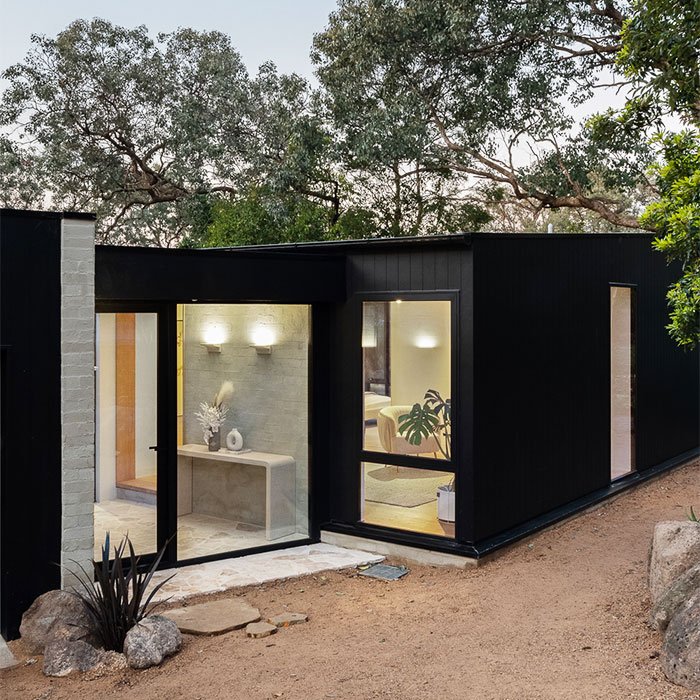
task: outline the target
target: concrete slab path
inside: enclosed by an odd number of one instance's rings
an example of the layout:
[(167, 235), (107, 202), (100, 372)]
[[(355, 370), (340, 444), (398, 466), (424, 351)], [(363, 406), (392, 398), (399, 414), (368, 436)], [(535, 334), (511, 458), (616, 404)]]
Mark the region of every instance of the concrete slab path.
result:
[(202, 594), (208, 594), (235, 588), (264, 583), (283, 578), (287, 579), (330, 570), (335, 570), (380, 562), (383, 556), (353, 549), (344, 548), (323, 543), (319, 543), (206, 563), (159, 571), (153, 576), (152, 585), (156, 585), (171, 575), (176, 574), (158, 593), (155, 600), (171, 599), (175, 601)]

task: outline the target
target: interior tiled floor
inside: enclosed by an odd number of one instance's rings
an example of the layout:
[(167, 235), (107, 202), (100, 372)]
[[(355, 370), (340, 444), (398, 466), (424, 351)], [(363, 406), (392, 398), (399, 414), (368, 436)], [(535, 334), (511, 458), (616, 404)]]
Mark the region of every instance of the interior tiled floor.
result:
[[(178, 517), (178, 559), (186, 559), (210, 555), (265, 545), (271, 543), (265, 536), (264, 528), (249, 524), (193, 513)], [(122, 500), (114, 500), (95, 503), (95, 558), (101, 557), (101, 548), (104, 543), (105, 532), (110, 531), (112, 546), (128, 533), (137, 555), (156, 551), (156, 506)], [(304, 533), (297, 533), (274, 540), (273, 543), (290, 542), (305, 538)]]

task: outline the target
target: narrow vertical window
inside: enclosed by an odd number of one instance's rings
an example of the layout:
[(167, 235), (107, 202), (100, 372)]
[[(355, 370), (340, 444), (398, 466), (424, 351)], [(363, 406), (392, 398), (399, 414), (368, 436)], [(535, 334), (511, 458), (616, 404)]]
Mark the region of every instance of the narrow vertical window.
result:
[(610, 362), (611, 456), (611, 481), (635, 470), (635, 377), (636, 373), (635, 314), (636, 288), (624, 286), (610, 286)]

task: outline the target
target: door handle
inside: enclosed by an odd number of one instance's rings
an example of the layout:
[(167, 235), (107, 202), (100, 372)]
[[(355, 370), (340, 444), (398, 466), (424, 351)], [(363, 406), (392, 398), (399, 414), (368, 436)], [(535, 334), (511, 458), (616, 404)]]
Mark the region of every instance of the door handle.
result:
[(157, 452), (160, 451), (167, 449), (165, 448), (157, 445), (156, 445), (149, 446), (148, 450), (153, 450)]

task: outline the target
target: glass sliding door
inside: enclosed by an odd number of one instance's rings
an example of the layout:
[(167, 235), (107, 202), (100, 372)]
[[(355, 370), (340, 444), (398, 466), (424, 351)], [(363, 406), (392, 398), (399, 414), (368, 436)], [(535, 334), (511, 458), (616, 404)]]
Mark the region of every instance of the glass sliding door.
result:
[(393, 299), (362, 302), (362, 460), (360, 466), (360, 520), (365, 523), (426, 534), (454, 537), (456, 491), (452, 463), (452, 426), (451, 403), (452, 368), (452, 304), (446, 299)]
[(108, 531), (113, 545), (128, 535), (138, 555), (157, 552), (157, 452), (153, 449), (157, 444), (158, 315), (154, 313), (98, 313), (96, 321), (96, 442), (94, 532), (95, 556), (99, 557)]
[(636, 288), (627, 286), (610, 286), (610, 405), (611, 423), (610, 427), (611, 449), (610, 459), (612, 480), (635, 470), (635, 381), (636, 367), (635, 310)]
[(177, 309), (178, 338), (177, 557), (183, 561), (308, 538), (308, 386), (310, 329), (310, 307), (303, 305), (259, 304), (184, 304)]

